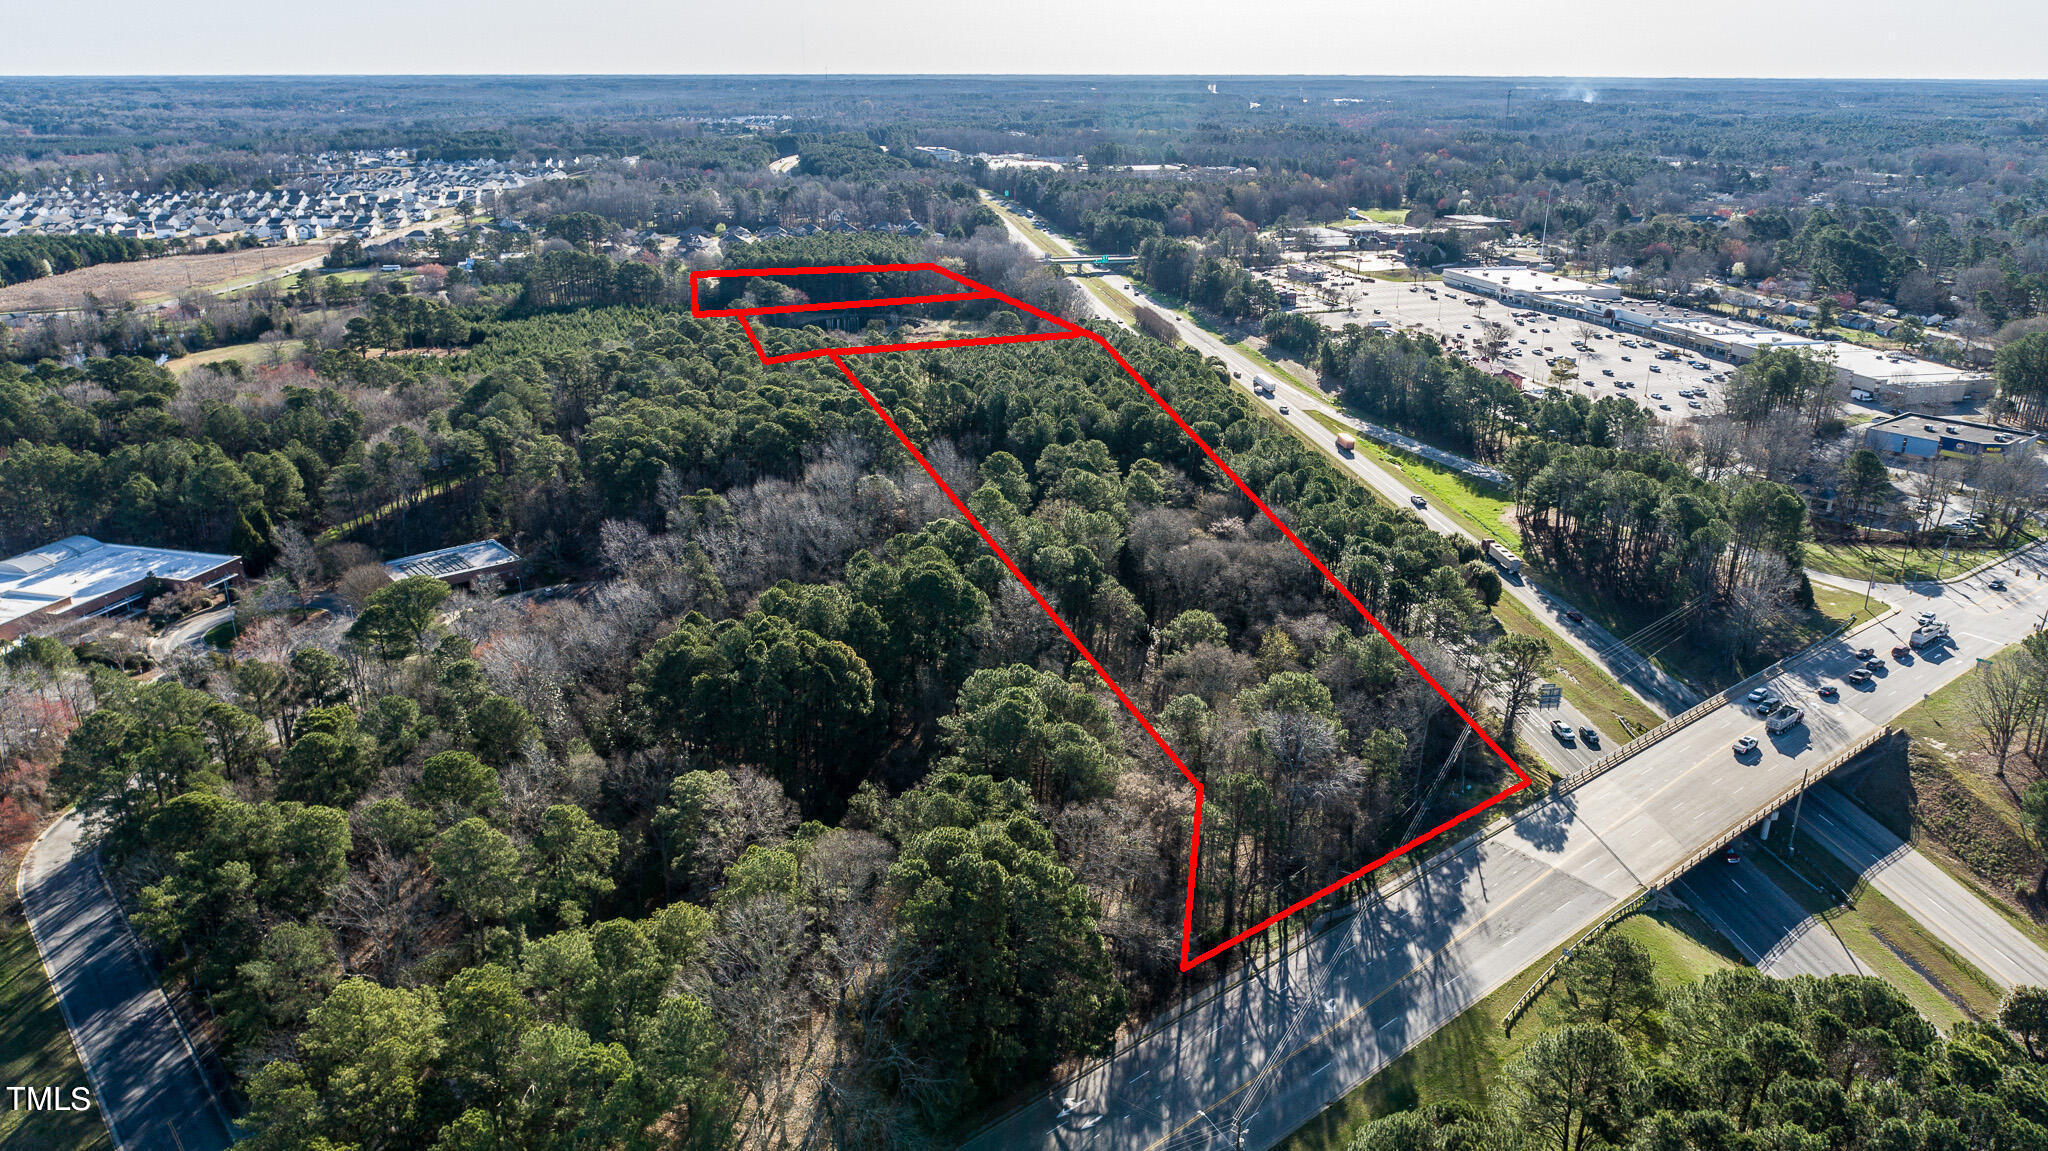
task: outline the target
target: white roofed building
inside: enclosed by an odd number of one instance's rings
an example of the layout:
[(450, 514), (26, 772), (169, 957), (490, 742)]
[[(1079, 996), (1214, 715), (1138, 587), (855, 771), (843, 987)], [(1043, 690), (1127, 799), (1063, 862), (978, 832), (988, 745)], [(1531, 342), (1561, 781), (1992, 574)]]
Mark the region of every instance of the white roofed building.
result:
[(239, 556), (104, 543), (80, 534), (0, 561), (0, 640), (12, 640), (50, 623), (93, 616), (117, 609), (138, 598), (151, 578), (215, 587), (237, 581), (244, 576)]
[(506, 575), (516, 571), (523, 560), (508, 547), (494, 539), (486, 539), (388, 561), (383, 567), (394, 580), (417, 576), (432, 576), (455, 586), (467, 586), (484, 577)]

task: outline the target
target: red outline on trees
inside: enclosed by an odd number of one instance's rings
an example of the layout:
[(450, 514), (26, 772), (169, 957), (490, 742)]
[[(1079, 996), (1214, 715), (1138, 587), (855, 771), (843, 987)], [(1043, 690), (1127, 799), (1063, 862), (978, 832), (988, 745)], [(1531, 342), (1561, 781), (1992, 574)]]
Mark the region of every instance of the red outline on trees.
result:
[[(696, 317), (737, 317), (764, 365), (816, 358), (830, 359), (867, 404), (1042, 609), (1196, 792), (1179, 967), (1185, 972), (1531, 785), (1529, 775), (1489, 736), (1371, 612), (1150, 385), (1103, 336), (993, 290), (934, 263), (702, 270), (691, 273), (691, 305)], [(1516, 775), (1517, 783), (1196, 956), (1189, 957), (1205, 789), (1147, 718), (845, 362), (844, 357), (894, 351), (992, 345), (1083, 338), (1101, 347), (1146, 393), (1372, 627)], [(985, 299), (999, 301), (1052, 325), (1055, 332), (816, 349), (770, 356), (753, 327), (752, 316), (899, 306)], [(705, 309), (697, 295), (702, 280), (730, 277), (770, 277), (926, 271), (963, 286), (964, 291), (839, 303), (750, 308)]]

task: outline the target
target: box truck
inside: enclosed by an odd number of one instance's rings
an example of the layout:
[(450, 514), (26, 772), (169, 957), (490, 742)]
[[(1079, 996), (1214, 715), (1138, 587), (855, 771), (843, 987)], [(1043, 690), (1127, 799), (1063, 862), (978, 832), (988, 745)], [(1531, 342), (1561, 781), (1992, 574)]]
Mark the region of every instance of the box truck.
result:
[(1505, 548), (1496, 539), (1488, 538), (1481, 542), (1482, 551), (1485, 556), (1510, 574), (1517, 574), (1521, 569), (1522, 563), (1519, 558)]

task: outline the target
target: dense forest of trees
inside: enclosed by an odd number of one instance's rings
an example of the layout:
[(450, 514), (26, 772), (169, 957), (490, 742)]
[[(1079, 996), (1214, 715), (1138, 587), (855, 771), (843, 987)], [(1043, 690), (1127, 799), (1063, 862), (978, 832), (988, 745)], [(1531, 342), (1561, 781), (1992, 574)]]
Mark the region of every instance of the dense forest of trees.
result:
[[(144, 933), (221, 1018), (258, 1147), (741, 1146), (809, 1135), (847, 1146), (922, 1146), (1064, 1057), (1098, 1051), (1128, 1018), (1180, 987), (1178, 930), (1192, 797), (1184, 783), (828, 363), (763, 368), (735, 324), (616, 306), (485, 321), (454, 382), (438, 360), (329, 354), (329, 378), (267, 398), (223, 377), (201, 399), (147, 360), (97, 360), (65, 383), (39, 372), (7, 382), (13, 450), (0, 466), (22, 536), (106, 525), (139, 540), (272, 540), (234, 652), (186, 658), (151, 685), (82, 665), (60, 644), (38, 645), (20, 666), (77, 711), (53, 786), (108, 821), (104, 851)], [(1211, 788), (1196, 925), (1219, 940), (1385, 849), (1420, 803), (1458, 723), (1116, 365), (1089, 343), (864, 358), (858, 370)], [(1215, 366), (1149, 340), (1118, 337), (1135, 365), (1470, 707), (1492, 671), (1494, 576), (1470, 549), (1372, 501), (1301, 443), (1269, 428)], [(307, 546), (313, 528), (433, 490), (448, 525), (505, 533), (537, 559), (599, 576), (583, 595), (546, 604), (458, 594), (432, 578), (364, 582), (347, 545)], [(302, 599), (330, 579), (355, 606), (340, 622), (303, 619)], [(832, 339), (820, 330), (768, 329), (771, 343)]]
[(1374, 1120), (1351, 1134), (1346, 1151), (1579, 1151), (1594, 1148), (1663, 1151), (1917, 1151), (1934, 1148), (2039, 1149), (2048, 1142), (2048, 990), (2021, 987), (2010, 992), (1996, 1020), (1963, 1022), (1943, 1035), (1892, 986), (1875, 976), (1803, 976), (1779, 980), (1745, 969), (1719, 971), (1685, 984), (1659, 981), (1649, 949), (1635, 939), (1609, 934), (1577, 949), (1562, 970), (1564, 993), (1548, 1017), (1522, 1023), (1539, 1031), (1505, 1069), (1485, 1106), (1458, 1099), (1423, 1099), (1420, 1106)]
[(29, 234), (0, 238), (0, 287), (55, 275), (101, 263), (133, 261), (161, 253), (165, 246), (159, 241), (93, 235), (73, 236)]

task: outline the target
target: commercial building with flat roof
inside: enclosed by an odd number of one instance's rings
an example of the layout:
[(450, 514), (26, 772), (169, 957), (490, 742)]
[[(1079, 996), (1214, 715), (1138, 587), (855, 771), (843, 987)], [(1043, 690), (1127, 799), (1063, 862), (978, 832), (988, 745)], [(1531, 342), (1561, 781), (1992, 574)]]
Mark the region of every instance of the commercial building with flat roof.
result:
[(1900, 353), (1890, 353), (1845, 342), (1828, 343), (1826, 356), (1833, 361), (1840, 389), (1867, 392), (1877, 404), (1908, 410), (1940, 404), (1954, 404), (1992, 395), (1996, 390), (1995, 376), (1985, 370), (1950, 366)]
[(1608, 300), (1621, 300), (1620, 287), (1609, 284), (1592, 284), (1517, 265), (1445, 269), (1443, 279), (1446, 286), (1494, 298), (1506, 303), (1539, 304), (1547, 297), (1569, 294)]
[(522, 561), (515, 552), (495, 539), (486, 539), (388, 561), (382, 566), (394, 580), (423, 575), (441, 579), (454, 586), (467, 586), (484, 577), (505, 575), (515, 572)]
[(1930, 459), (1942, 452), (1965, 454), (1994, 454), (2020, 450), (2036, 441), (2037, 436), (1982, 422), (1933, 416), (1910, 412), (1873, 422), (1865, 427), (1866, 445), (1877, 451)]
[(10, 641), (48, 624), (105, 614), (136, 600), (152, 578), (214, 587), (237, 581), (243, 576), (241, 560), (236, 556), (104, 543), (79, 534), (0, 561), (0, 641)]

